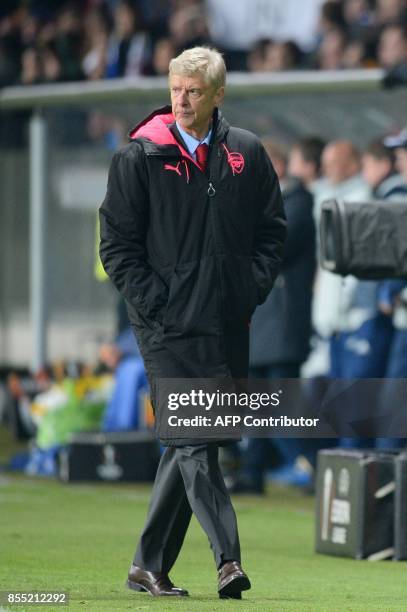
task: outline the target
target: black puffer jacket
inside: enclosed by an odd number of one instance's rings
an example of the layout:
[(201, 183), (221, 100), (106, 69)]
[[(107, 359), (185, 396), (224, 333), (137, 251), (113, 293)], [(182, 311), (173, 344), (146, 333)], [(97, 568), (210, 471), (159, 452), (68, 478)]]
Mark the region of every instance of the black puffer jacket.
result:
[(130, 133), (131, 143), (114, 155), (110, 171), (107, 193), (100, 210), (101, 243), (100, 254), (105, 270), (126, 300), (130, 318), (135, 330), (151, 382), (154, 377), (207, 378), (232, 375), (246, 377), (248, 354), (243, 341), (240, 361), (237, 349), (229, 350), (225, 335), (247, 334), (248, 322), (256, 306), (265, 300), (278, 273), (285, 236), (285, 219), (278, 181), (267, 155), (257, 137), (243, 129), (231, 128), (215, 109), (207, 171), (203, 172), (186, 150), (175, 126), (170, 106), (153, 113)]

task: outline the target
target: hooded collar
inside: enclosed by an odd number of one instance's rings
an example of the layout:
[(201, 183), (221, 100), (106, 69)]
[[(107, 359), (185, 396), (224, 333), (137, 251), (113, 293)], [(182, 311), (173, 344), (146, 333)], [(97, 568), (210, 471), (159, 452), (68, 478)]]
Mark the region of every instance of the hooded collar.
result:
[[(137, 138), (145, 138), (158, 145), (176, 145), (185, 152), (185, 144), (182, 140), (176, 127), (175, 119), (172, 112), (171, 106), (167, 105), (154, 111), (146, 118), (134, 127), (129, 133), (129, 139), (133, 140)], [(222, 140), (229, 129), (229, 125), (222, 115), (219, 109), (215, 107), (213, 115), (212, 132), (211, 145)]]

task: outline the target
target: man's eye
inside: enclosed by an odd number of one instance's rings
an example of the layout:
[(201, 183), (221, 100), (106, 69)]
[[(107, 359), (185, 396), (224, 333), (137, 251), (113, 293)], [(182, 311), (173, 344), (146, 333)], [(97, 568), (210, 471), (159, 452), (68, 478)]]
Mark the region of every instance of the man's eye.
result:
[(199, 97), (200, 93), (200, 90), (196, 89), (191, 89), (190, 91), (190, 95), (193, 97)]
[(178, 93), (180, 92), (180, 88), (174, 87), (172, 89), (173, 94), (174, 93)]

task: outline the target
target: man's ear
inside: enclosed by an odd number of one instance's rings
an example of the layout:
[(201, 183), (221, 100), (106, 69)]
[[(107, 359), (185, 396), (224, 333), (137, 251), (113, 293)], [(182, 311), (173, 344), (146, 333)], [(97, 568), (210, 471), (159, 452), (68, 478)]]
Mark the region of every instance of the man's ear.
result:
[(224, 97), (225, 92), (225, 88), (226, 87), (222, 86), (217, 91), (215, 95), (215, 104), (216, 106), (220, 106), (222, 104)]

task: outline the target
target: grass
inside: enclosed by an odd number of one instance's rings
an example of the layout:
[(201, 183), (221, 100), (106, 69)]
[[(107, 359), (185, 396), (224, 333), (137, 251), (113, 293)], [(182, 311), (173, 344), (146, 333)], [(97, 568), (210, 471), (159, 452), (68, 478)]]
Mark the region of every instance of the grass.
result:
[(247, 496), (234, 499), (240, 528), (244, 565), (252, 581), (252, 588), (241, 601), (219, 600), (216, 591), (216, 572), (207, 540), (196, 521), (192, 522), (180, 557), (171, 576), (175, 583), (188, 589), (191, 597), (182, 600), (154, 599), (148, 595), (129, 591), (123, 586), (145, 515), (150, 492), (150, 486), (132, 485), (64, 485), (54, 481), (13, 476), (2, 473), (0, 479), (0, 590), (67, 591), (70, 597), (69, 608), (53, 606), (12, 606), (2, 609), (17, 610), (129, 610), (240, 611), (244, 612), (323, 611), (374, 611), (397, 612), (406, 610), (407, 594), (406, 565), (402, 563), (382, 562), (373, 563), (316, 555), (313, 551), (313, 500), (296, 491), (272, 487), (264, 499)]

